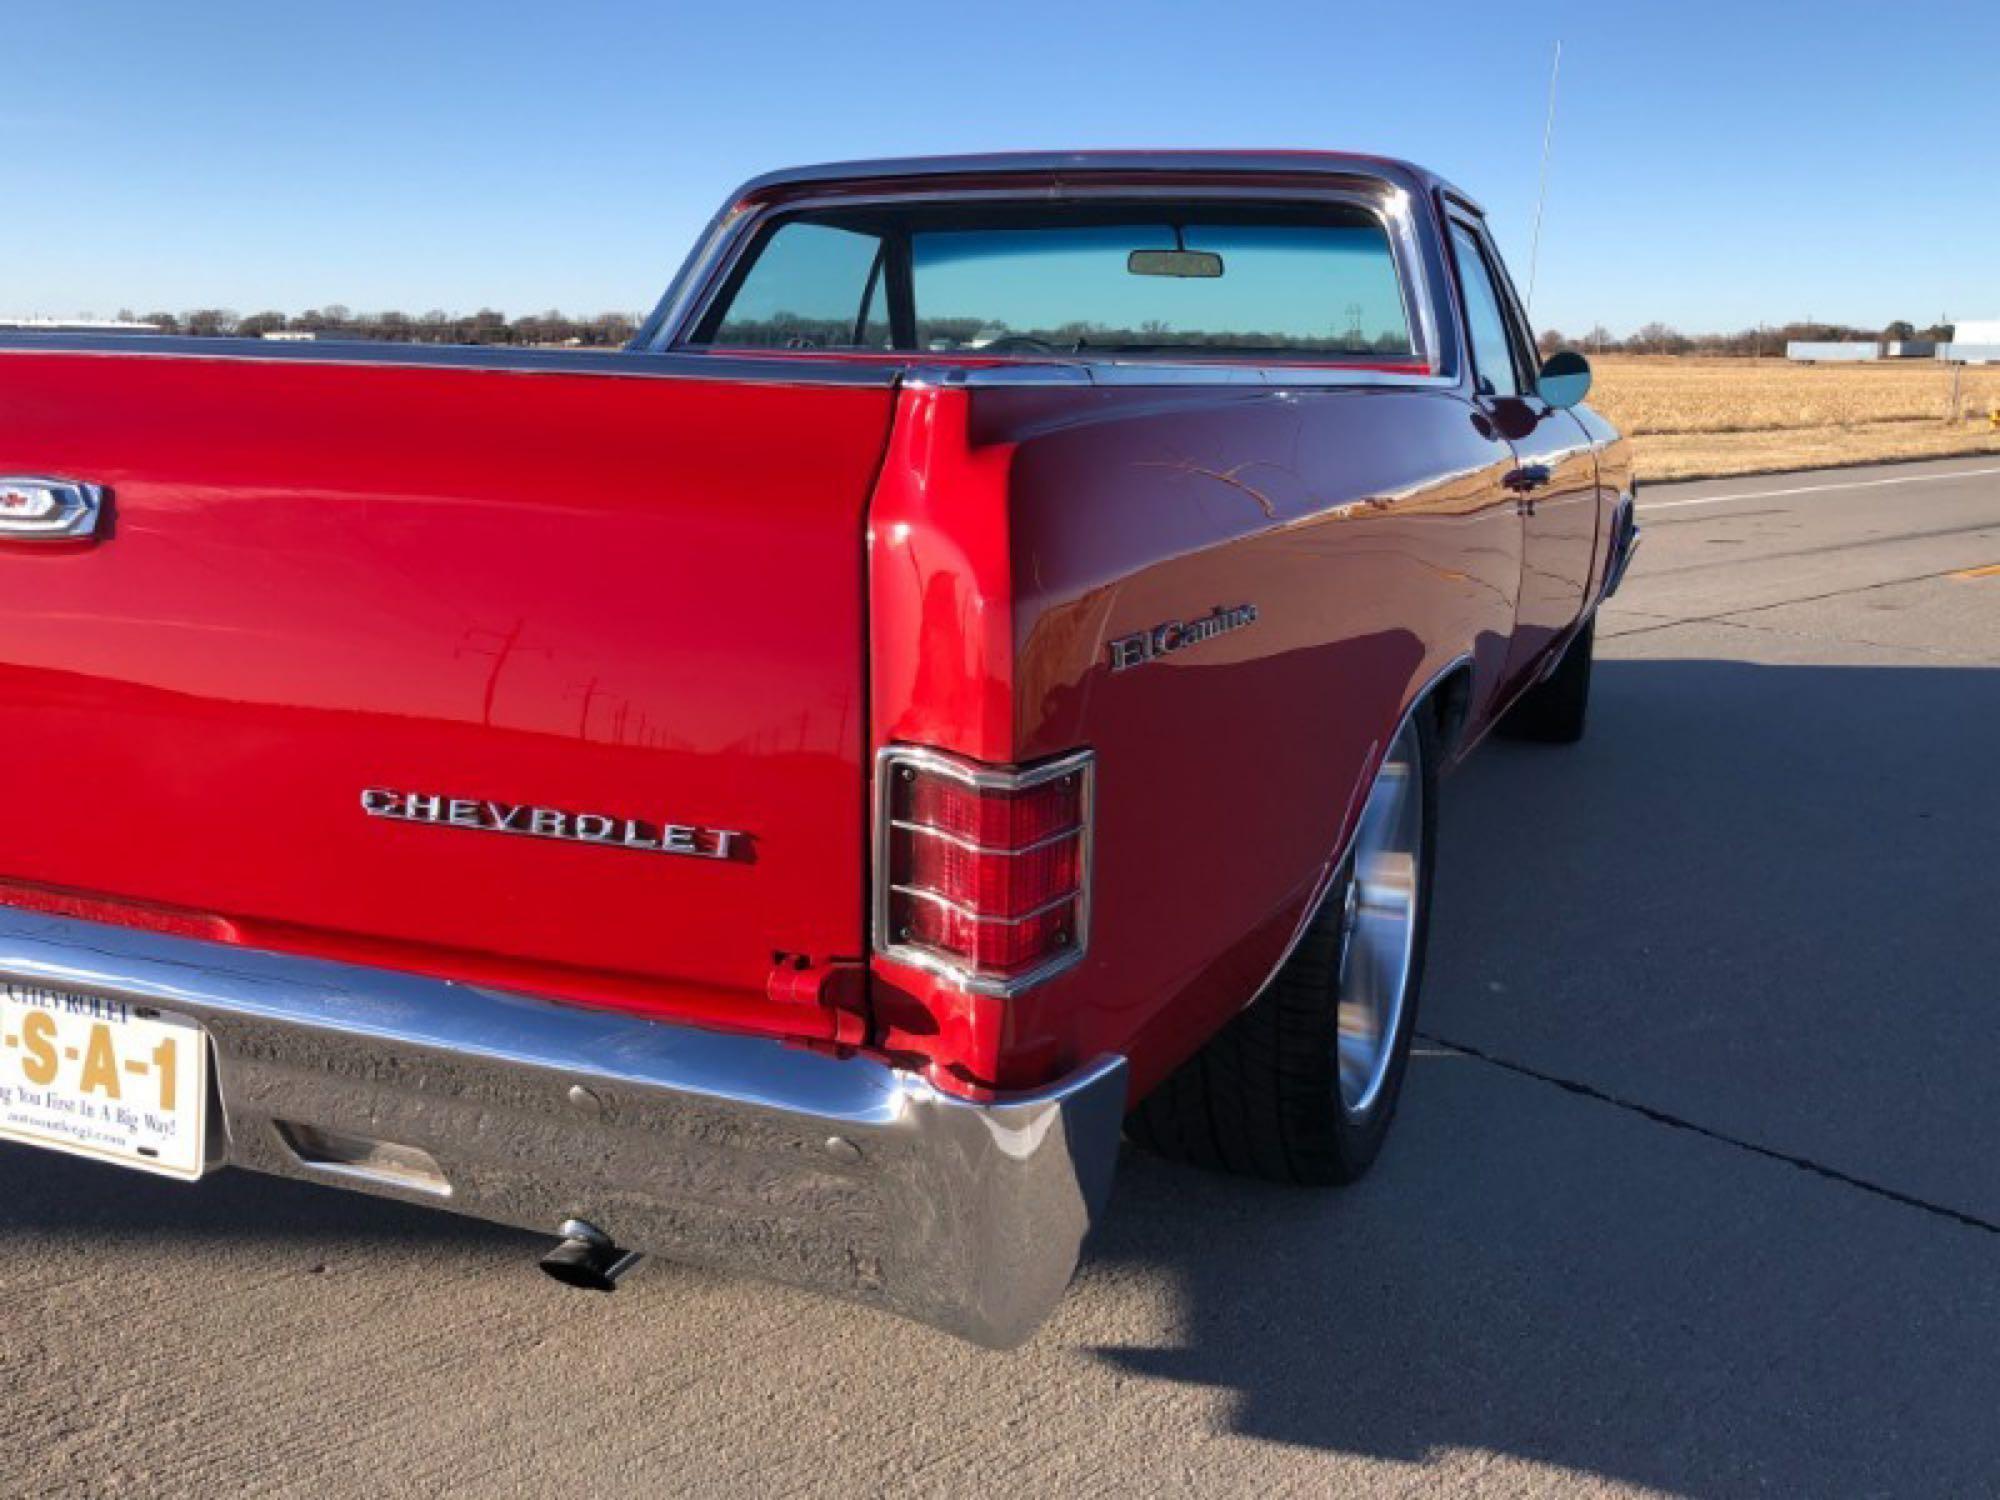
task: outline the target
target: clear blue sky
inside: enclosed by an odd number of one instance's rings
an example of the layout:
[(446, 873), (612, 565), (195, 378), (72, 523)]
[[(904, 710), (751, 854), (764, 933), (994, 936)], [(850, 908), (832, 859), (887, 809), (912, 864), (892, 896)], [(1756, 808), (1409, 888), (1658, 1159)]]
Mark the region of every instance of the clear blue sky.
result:
[(1656, 317), (1692, 331), (1811, 316), (1863, 324), (2000, 314), (2000, 6), (1932, 3), (1445, 3), (1375, 4), (1071, 0), (886, 4), (425, 0), (418, 2), (0, 0), (0, 213), (0, 314), (316, 307), (592, 312), (649, 307), (698, 226), (732, 185), (773, 166), (854, 156), (1077, 146), (1330, 146), (1405, 155), (1440, 169), (1484, 201), (1524, 283), (1551, 43), (1563, 38), (1563, 74), (1535, 321), (1576, 334), (1600, 319), (1618, 333)]

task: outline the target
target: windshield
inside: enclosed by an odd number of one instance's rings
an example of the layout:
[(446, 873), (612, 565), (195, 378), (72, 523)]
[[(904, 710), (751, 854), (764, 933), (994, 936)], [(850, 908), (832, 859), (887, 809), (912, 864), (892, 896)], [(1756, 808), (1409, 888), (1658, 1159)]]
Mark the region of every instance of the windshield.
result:
[(1173, 208), (1152, 204), (1120, 208), (1035, 205), (937, 212), (882, 210), (792, 216), (767, 228), (692, 340), (717, 347), (1033, 354), (1246, 354), (1410, 359), (1414, 351), (1394, 247), (1378, 218), (1354, 206)]

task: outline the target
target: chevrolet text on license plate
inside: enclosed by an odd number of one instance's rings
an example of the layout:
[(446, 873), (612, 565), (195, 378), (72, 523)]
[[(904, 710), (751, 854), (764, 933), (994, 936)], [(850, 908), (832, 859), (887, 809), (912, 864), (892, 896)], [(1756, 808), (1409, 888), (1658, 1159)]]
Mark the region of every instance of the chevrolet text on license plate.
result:
[(11, 982), (0, 982), (0, 1140), (13, 1140), (187, 1180), (198, 1178), (204, 1169), (208, 1052), (206, 1038), (197, 1023), (128, 1002)]

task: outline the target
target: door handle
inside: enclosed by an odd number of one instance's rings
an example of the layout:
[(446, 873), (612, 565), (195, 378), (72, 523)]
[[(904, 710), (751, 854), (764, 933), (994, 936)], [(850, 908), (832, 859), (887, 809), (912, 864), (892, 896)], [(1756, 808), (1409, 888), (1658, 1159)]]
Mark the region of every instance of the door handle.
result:
[(1545, 464), (1536, 463), (1514, 469), (1506, 475), (1503, 482), (1508, 489), (1520, 494), (1530, 493), (1546, 486), (1551, 482), (1553, 475), (1551, 468)]
[(95, 538), (102, 513), (104, 491), (97, 485), (48, 478), (0, 476), (0, 541), (65, 541)]

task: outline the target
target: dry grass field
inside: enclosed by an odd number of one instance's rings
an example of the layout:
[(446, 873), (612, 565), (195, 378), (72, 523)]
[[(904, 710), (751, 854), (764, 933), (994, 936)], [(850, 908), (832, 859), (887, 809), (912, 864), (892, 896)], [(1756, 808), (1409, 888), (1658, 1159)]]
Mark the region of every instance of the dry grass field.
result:
[(1926, 361), (1809, 366), (1774, 358), (1765, 360), (1607, 355), (1592, 360), (1595, 377), (1590, 402), (1632, 438), (1640, 477), (1658, 480), (1717, 476), (2000, 450), (2000, 433), (1988, 416), (2000, 404), (2000, 366), (1967, 367), (1962, 370), (1959, 419), (1951, 418), (1952, 375), (1949, 367)]

